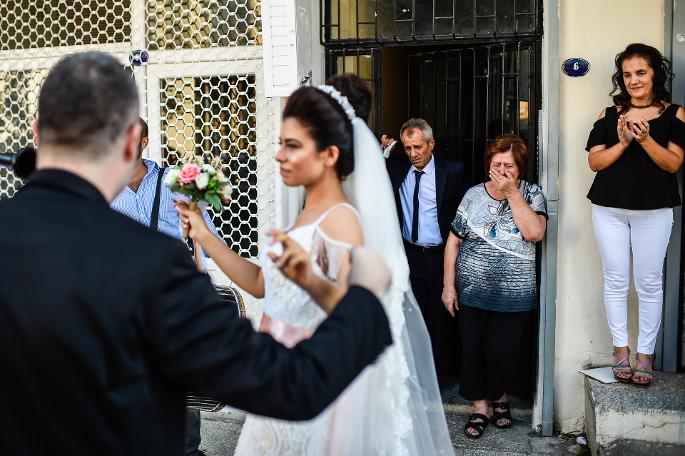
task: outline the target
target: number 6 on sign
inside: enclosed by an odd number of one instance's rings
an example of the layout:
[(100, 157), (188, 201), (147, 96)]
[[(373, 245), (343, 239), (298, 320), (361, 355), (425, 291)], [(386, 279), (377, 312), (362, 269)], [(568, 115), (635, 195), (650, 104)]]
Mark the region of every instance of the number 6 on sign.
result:
[(580, 58), (571, 58), (564, 61), (562, 65), (562, 70), (565, 75), (572, 77), (581, 77), (587, 74), (590, 69), (590, 65), (588, 61), (584, 59)]

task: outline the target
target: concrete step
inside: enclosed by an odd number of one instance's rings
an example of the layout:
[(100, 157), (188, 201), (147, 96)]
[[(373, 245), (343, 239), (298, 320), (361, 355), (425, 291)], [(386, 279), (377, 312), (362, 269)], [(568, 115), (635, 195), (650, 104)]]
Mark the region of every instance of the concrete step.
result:
[(685, 455), (685, 374), (669, 374), (655, 371), (652, 385), (648, 388), (638, 388), (631, 384), (614, 383), (605, 384), (585, 376), (585, 414), (587, 437), (593, 456), (647, 454), (669, 455)]

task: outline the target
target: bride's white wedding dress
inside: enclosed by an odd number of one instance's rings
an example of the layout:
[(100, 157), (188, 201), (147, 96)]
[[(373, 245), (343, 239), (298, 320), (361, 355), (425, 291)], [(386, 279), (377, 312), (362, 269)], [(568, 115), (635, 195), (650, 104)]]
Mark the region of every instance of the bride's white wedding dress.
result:
[[(236, 450), (236, 455), (336, 455), (349, 456), (372, 455), (406, 456), (454, 455), (438, 388), (429, 336), (409, 284), (409, 272), (399, 227), (394, 197), (379, 144), (364, 122), (356, 116), (345, 99), (341, 104), (351, 118), (354, 140), (354, 172), (343, 182), (343, 190), (351, 205), (343, 204), (356, 212), (363, 232), (364, 245), (380, 254), (391, 270), (392, 284), (382, 302), (389, 320), (393, 342), (373, 365), (367, 367), (329, 407), (313, 420), (295, 423), (249, 415), (246, 419)], [(265, 312), (261, 326), (288, 347), (311, 335), (326, 316), (304, 291), (285, 278), (266, 256), (264, 247), (261, 254), (265, 288)], [(343, 258), (351, 246), (328, 238), (319, 225), (336, 205), (324, 212), (315, 223), (291, 229), (288, 234), (310, 253), (315, 272), (331, 279), (336, 279)]]
[[(242, 430), (235, 455), (310, 455), (341, 454), (330, 447), (336, 439), (335, 427), (345, 428), (345, 424), (339, 421), (337, 412), (344, 411), (344, 402), (359, 400), (361, 396), (353, 398), (356, 393), (363, 392), (353, 384), (337, 400), (315, 419), (302, 422), (293, 422), (248, 415)], [(283, 276), (266, 254), (268, 248), (263, 248), (260, 257), (264, 278), (265, 287), (264, 320), (261, 325), (261, 330), (266, 330), (277, 340), (290, 347), (313, 333), (316, 328), (326, 317), (326, 313), (313, 301), (307, 293)], [(320, 229), (320, 224), (330, 212), (340, 206), (345, 206), (356, 212), (349, 204), (340, 204), (329, 208), (314, 223), (291, 229), (287, 234), (311, 254), (315, 273), (333, 280), (337, 278), (342, 259), (352, 246), (346, 243), (331, 239)], [(361, 376), (354, 383), (360, 383)]]

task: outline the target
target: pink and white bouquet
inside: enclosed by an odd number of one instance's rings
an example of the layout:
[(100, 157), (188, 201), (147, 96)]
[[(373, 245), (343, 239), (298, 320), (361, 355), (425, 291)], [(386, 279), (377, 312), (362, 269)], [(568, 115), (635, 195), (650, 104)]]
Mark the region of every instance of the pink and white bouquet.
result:
[(229, 180), (223, 172), (220, 160), (216, 157), (211, 164), (204, 163), (203, 158), (192, 153), (187, 153), (182, 160), (170, 168), (165, 177), (164, 182), (179, 200), (184, 200), (192, 206), (204, 203), (211, 206), (217, 211), (221, 211), (222, 206), (229, 204), (232, 190)]

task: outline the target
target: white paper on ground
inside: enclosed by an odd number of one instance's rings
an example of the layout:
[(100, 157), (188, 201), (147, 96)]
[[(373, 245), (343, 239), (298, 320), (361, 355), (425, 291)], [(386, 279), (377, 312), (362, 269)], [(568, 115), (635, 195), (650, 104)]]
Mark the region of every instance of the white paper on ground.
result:
[(599, 381), (606, 384), (618, 382), (614, 377), (612, 369), (609, 365), (609, 367), (605, 367), (581, 370), (579, 372), (590, 377)]

